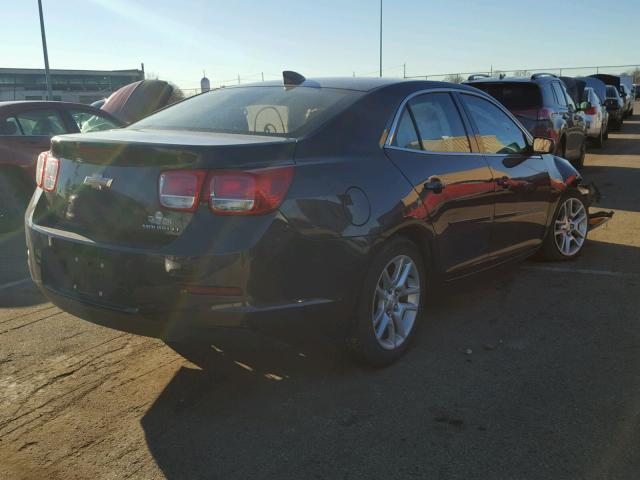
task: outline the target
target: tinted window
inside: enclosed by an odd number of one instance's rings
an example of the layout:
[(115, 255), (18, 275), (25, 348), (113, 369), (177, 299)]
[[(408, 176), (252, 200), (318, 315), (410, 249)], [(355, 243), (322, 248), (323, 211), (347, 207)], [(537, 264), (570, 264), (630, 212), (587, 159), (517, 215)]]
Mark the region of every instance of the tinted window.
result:
[(556, 98), (560, 106), (567, 106), (567, 102), (561, 86), (558, 82), (552, 82), (552, 87), (556, 95)]
[(34, 110), (21, 113), (16, 115), (16, 118), (24, 135), (39, 136), (50, 136), (67, 133), (62, 120), (57, 111), (53, 110), (41, 109), (43, 110)]
[(409, 107), (414, 116), (421, 144), (424, 150), (435, 152), (471, 152), (467, 135), (459, 113), (449, 93), (434, 93), (422, 95), (413, 99), (409, 103)]
[(110, 119), (105, 116), (92, 112), (77, 110), (69, 110), (70, 113), (80, 132), (84, 133), (119, 128), (119, 126)]
[(606, 89), (607, 98), (616, 98), (619, 96), (617, 90), (612, 86), (607, 86)]
[(134, 128), (175, 129), (202, 131), (209, 131), (276, 136), (299, 136), (314, 129), (361, 97), (363, 93), (349, 90), (307, 87), (302, 86), (288, 89), (281, 87), (260, 87), (240, 87), (215, 90), (186, 100), (158, 112), (136, 123)]
[(498, 83), (473, 83), (472, 86), (481, 89), (496, 99), (511, 111), (536, 109), (542, 106), (542, 100), (540, 90), (536, 84), (523, 82), (502, 82)]
[(421, 148), (413, 122), (413, 121), (409, 112), (405, 107), (397, 127), (396, 130), (395, 136), (391, 144), (398, 147), (421, 150)]
[(475, 96), (467, 95), (463, 95), (464, 101), (468, 108), (471, 116), (475, 123), (480, 135), (480, 148), (487, 153), (510, 154), (523, 152), (527, 150), (527, 142), (524, 134), (512, 119), (497, 107), (487, 100)]
[(0, 135), (9, 136), (21, 135), (20, 127), (14, 117), (9, 117), (0, 122)]

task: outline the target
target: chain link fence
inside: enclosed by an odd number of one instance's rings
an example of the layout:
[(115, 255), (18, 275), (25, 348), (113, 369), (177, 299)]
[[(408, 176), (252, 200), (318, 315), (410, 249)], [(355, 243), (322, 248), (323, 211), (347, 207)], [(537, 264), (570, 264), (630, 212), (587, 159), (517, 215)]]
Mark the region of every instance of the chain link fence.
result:
[[(633, 77), (633, 83), (640, 84), (640, 63), (636, 64), (605, 66), (564, 67), (502, 69), (491, 67), (487, 70), (478, 70), (465, 72), (443, 73), (431, 73), (416, 75), (407, 75), (407, 64), (395, 65), (383, 69), (383, 75), (390, 77), (412, 79), (437, 80), (458, 83), (465, 81), (470, 75), (481, 74), (497, 77), (501, 75), (510, 76), (527, 76), (542, 72), (555, 74), (559, 76), (569, 76), (574, 77), (602, 73), (617, 75), (627, 74)], [(255, 83), (270, 80), (278, 80), (282, 78), (281, 74), (262, 72), (244, 75), (238, 74), (235, 78), (218, 81), (211, 81), (211, 89), (219, 88), (246, 83)], [(201, 87), (181, 88), (182, 93), (186, 98), (202, 92)], [(378, 70), (359, 73), (354, 71), (348, 76), (359, 77), (377, 76)]]

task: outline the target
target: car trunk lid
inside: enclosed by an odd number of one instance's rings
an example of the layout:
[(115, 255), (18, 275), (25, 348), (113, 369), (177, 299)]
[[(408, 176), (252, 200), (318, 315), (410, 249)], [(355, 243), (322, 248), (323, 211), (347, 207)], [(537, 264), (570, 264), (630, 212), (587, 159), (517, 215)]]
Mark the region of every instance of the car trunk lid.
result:
[(37, 219), (42, 225), (80, 234), (95, 241), (113, 244), (150, 246), (168, 244), (183, 233), (198, 212), (178, 211), (162, 207), (159, 197), (159, 179), (162, 172), (179, 169), (184, 170), (247, 170), (293, 164), (295, 143), (292, 139), (262, 136), (170, 131), (144, 131), (127, 129), (93, 134), (54, 137), (51, 153), (61, 162), (55, 191), (46, 193), (46, 203)]

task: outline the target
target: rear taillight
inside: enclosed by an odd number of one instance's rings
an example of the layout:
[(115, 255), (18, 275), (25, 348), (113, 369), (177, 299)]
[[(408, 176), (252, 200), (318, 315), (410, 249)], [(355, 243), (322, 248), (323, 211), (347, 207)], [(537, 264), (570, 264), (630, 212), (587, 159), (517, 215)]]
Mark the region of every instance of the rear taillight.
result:
[(293, 166), (271, 168), (248, 171), (214, 171), (210, 173), (207, 182), (207, 194), (211, 211), (221, 215), (258, 215), (268, 213), (278, 208), (287, 193), (293, 177)]
[(60, 161), (49, 152), (44, 159), (44, 164), (42, 178), (42, 187), (45, 191), (50, 192), (54, 191), (56, 188), (58, 180), (60, 165)]
[(38, 155), (37, 161), (35, 177), (35, 180), (38, 187), (43, 187), (43, 182), (44, 168), (48, 154), (48, 152), (43, 152)]
[(194, 211), (198, 205), (203, 183), (206, 176), (206, 172), (201, 170), (175, 170), (164, 172), (160, 175), (159, 182), (159, 195), (161, 205), (171, 209), (185, 211)]
[(590, 108), (585, 110), (585, 114), (590, 115), (595, 115), (597, 114), (597, 110), (596, 107), (592, 107)]
[(159, 180), (159, 195), (161, 205), (169, 209), (185, 211), (195, 211), (200, 201), (209, 203), (209, 207), (212, 212), (221, 215), (258, 215), (271, 212), (279, 207), (290, 186), (293, 176), (293, 166), (287, 166), (246, 171), (236, 170), (209, 171), (203, 170), (179, 170), (163, 172)]

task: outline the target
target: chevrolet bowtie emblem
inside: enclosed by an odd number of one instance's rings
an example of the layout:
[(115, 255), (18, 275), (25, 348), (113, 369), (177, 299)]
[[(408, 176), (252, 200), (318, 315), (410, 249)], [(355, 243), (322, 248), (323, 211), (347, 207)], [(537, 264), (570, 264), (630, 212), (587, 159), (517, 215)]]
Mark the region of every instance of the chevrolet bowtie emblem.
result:
[(110, 188), (113, 182), (113, 178), (105, 178), (100, 174), (98, 175), (94, 175), (85, 177), (84, 184), (96, 189), (101, 190), (106, 188)]

